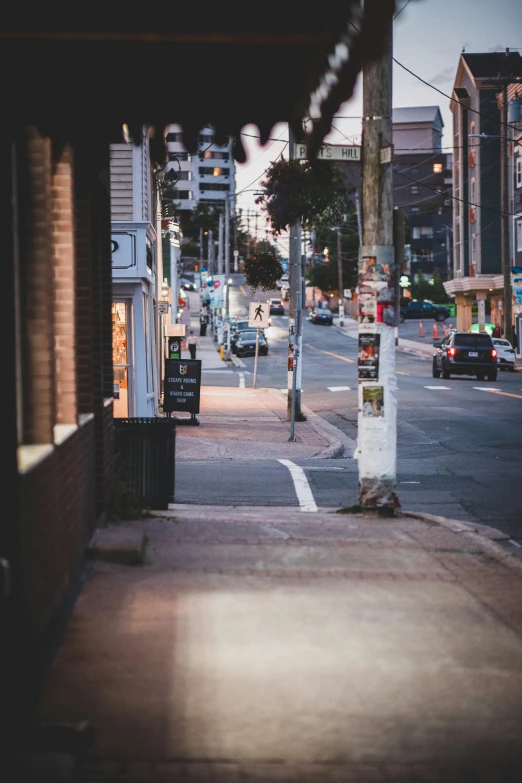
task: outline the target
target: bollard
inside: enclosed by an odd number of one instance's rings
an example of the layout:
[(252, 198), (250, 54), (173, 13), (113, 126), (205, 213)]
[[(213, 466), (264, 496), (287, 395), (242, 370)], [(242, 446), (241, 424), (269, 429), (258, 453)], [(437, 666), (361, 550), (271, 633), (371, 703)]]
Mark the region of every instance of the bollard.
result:
[(223, 360), (224, 360), (225, 356), (225, 347), (226, 346), (222, 345), (220, 347), (220, 359)]
[(424, 337), (424, 334), (422, 321), (420, 322), (419, 323), (419, 333), (420, 337)]
[(433, 325), (433, 336), (434, 340), (438, 340), (439, 339), (437, 326), (435, 322)]

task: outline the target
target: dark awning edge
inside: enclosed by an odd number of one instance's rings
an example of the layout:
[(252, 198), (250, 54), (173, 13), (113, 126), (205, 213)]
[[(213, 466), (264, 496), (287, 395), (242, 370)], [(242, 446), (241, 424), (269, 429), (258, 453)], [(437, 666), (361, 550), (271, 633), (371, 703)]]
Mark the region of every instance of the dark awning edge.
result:
[[(363, 14), (363, 0), (332, 0), (311, 17), (275, 3), (279, 11), (276, 31), (269, 22), (223, 14), (221, 7), (202, 19), (200, 10), (188, 5), (170, 26), (153, 15), (154, 24), (122, 22), (119, 16), (107, 22), (106, 14), (81, 17), (72, 33), (70, 19), (44, 14), (45, 26), (26, 16), (0, 30), (0, 69), (3, 74), (3, 91), (10, 133), (27, 125), (37, 125), (45, 135), (82, 144), (92, 138), (115, 143), (123, 141), (123, 123), (127, 125), (130, 139), (141, 145), (143, 128), (148, 127), (153, 163), (162, 169), (167, 163), (166, 130), (171, 123), (181, 125), (185, 149), (193, 155), (199, 148), (198, 139), (201, 128), (210, 125), (215, 129), (216, 141), (234, 138), (233, 156), (239, 164), (247, 160), (240, 133), (247, 124), (258, 126), (261, 145), (265, 145), (277, 123), (289, 123), (297, 137), (307, 142), (308, 157), (312, 160), (331, 127), (334, 114), (351, 97), (363, 63), (382, 49), (386, 29), (395, 9), (395, 0), (366, 0), (364, 6), (378, 10)], [(31, 69), (13, 69), (14, 62), (30, 62), (38, 65)], [(153, 65), (154, 78), (144, 63)]]

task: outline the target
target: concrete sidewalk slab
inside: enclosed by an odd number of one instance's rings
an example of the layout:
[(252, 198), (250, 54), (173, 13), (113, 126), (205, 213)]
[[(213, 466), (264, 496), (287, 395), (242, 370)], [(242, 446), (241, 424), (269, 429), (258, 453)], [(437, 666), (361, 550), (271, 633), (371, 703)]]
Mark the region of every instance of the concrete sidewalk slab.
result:
[(295, 422), (295, 442), (289, 442), (290, 426), (287, 420), (287, 396), (276, 390), (203, 386), (201, 394), (200, 427), (178, 427), (176, 435), (176, 459), (294, 459), (311, 457), (332, 458), (342, 457), (354, 445), (334, 427), (309, 410), (310, 421)]
[(522, 573), (483, 552), (481, 539), (436, 522), (404, 516), (387, 519), (327, 513), (304, 515), (293, 509), (240, 509), (184, 506), (128, 528), (142, 528), (149, 539), (149, 564), (139, 568), (96, 562), (47, 681), (37, 712), (41, 720), (90, 720), (96, 736), (84, 781), (274, 781), (290, 783), (336, 781), (515, 781), (522, 773), (522, 608), (520, 600)]

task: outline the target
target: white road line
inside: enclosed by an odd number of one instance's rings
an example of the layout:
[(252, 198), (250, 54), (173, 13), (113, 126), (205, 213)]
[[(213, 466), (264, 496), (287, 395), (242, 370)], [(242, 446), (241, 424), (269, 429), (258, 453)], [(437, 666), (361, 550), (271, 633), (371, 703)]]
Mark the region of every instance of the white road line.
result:
[(239, 388), (245, 388), (245, 379), (244, 374), (245, 373), (242, 372), (238, 373), (239, 377)]
[(316, 504), (309, 484), (303, 469), (291, 461), (283, 459), (278, 459), (280, 463), (288, 467), (294, 483), (295, 490), (301, 511), (306, 512), (317, 512), (318, 508)]
[(424, 386), (424, 388), (432, 390), (440, 390), (438, 389), (447, 390), (451, 390), (451, 387), (448, 387), (440, 385), (441, 386)]
[(345, 391), (351, 390), (351, 387), (345, 386), (336, 386), (332, 387), (327, 387), (328, 390), (332, 392)]
[(473, 389), (478, 390), (490, 392), (488, 391), (495, 391), (499, 390), (495, 387), (473, 387)]

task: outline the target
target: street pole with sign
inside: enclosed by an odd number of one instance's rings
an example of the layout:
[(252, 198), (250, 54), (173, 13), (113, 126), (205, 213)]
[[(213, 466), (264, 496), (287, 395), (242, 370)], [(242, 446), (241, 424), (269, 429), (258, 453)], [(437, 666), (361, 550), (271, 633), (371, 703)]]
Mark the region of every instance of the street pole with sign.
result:
[[(295, 441), (295, 424), (296, 414), (297, 392), (297, 383), (300, 358), (300, 346), (297, 340), (294, 346), (293, 358), (292, 381), (291, 409), (290, 424), (290, 434), (289, 441)], [(301, 293), (298, 291), (295, 296), (296, 300), (295, 309), (296, 307), (296, 333), (300, 334), (301, 318), (302, 313), (301, 308)]]
[(338, 300), (339, 308), (339, 326), (344, 326), (344, 294), (343, 277), (341, 243), (341, 229), (337, 227), (337, 252), (338, 274), (338, 278), (339, 296)]
[(269, 304), (265, 302), (251, 302), (249, 305), (249, 314), (248, 323), (249, 327), (256, 329), (256, 342), (254, 367), (253, 388), (256, 388), (257, 376), (257, 371), (259, 344), (259, 330), (269, 327)]
[[(392, 139), (392, 17), (383, 20), (386, 35), (379, 56), (365, 62), (363, 68), (362, 236), (358, 271), (359, 311), (358, 340), (358, 395), (359, 399), (358, 430), (359, 501), (364, 512), (393, 516), (400, 505), (397, 494), (396, 473), (397, 404), (395, 362), (395, 330), (398, 314), (396, 274), (397, 270), (394, 257)], [(365, 15), (369, 18), (382, 14), (382, 0), (365, 0)]]

